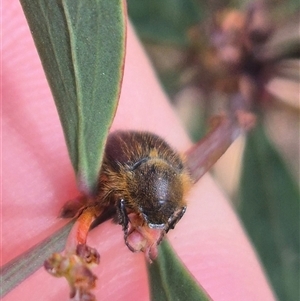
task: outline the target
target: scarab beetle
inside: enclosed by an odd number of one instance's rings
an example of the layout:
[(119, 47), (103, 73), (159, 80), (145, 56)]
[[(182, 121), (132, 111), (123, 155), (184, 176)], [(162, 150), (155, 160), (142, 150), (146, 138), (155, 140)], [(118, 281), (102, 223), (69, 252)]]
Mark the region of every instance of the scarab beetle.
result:
[(135, 230), (140, 230), (144, 227), (157, 230), (160, 234), (156, 241), (157, 245), (165, 233), (174, 228), (176, 224), (182, 217), (186, 210), (186, 203), (185, 196), (190, 186), (191, 182), (188, 172), (184, 165), (182, 157), (167, 144), (163, 139), (156, 135), (148, 132), (126, 131), (117, 131), (110, 134), (107, 140), (103, 162), (99, 178), (99, 183), (96, 203), (102, 207), (110, 207), (113, 205), (116, 209), (118, 223), (122, 225), (126, 244), (133, 251), (139, 251), (128, 242), (128, 236)]

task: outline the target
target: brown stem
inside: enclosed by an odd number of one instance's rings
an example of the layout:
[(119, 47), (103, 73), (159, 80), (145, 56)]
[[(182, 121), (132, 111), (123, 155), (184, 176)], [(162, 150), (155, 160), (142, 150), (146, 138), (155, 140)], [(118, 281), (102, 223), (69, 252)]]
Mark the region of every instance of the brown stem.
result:
[(92, 224), (95, 220), (100, 215), (103, 210), (101, 210), (97, 208), (99, 207), (93, 206), (85, 208), (82, 213), (77, 219), (69, 235), (66, 245), (65, 252), (68, 253), (74, 253), (78, 245), (82, 244), (86, 244), (88, 233)]
[(193, 181), (197, 182), (224, 153), (232, 143), (239, 135), (242, 131), (242, 127), (240, 125), (235, 119), (231, 119), (227, 117), (223, 116), (218, 116), (213, 118), (213, 126), (209, 133), (202, 139), (188, 150), (185, 154), (187, 159), (186, 163)]

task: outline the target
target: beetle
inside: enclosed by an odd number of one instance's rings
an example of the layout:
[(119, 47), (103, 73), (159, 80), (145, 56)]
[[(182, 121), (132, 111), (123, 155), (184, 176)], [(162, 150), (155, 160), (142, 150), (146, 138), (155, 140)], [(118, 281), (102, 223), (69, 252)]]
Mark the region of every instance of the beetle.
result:
[[(128, 241), (128, 236), (138, 228), (141, 230), (142, 227), (157, 230), (160, 234), (156, 242), (157, 245), (162, 238), (169, 230), (174, 228), (177, 223), (182, 217), (186, 210), (186, 195), (191, 185), (191, 180), (187, 169), (184, 164), (184, 159), (164, 141), (161, 137), (149, 132), (127, 131), (116, 131), (109, 135), (107, 141), (102, 166), (100, 172), (96, 202), (101, 207), (108, 207), (112, 205), (116, 208), (116, 216), (118, 223), (122, 225), (125, 242), (131, 251), (138, 251)], [(131, 223), (132, 229), (128, 230)]]

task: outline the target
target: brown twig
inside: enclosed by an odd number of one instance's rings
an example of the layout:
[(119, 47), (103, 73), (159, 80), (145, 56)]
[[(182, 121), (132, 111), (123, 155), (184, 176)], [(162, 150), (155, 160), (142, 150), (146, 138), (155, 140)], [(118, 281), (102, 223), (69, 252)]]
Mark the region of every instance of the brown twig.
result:
[(239, 123), (236, 118), (231, 118), (223, 116), (217, 116), (212, 119), (212, 128), (206, 136), (193, 146), (185, 153), (186, 157), (186, 163), (193, 181), (196, 182), (206, 173), (225, 152), (236, 138), (238, 137), (243, 130), (242, 126)]

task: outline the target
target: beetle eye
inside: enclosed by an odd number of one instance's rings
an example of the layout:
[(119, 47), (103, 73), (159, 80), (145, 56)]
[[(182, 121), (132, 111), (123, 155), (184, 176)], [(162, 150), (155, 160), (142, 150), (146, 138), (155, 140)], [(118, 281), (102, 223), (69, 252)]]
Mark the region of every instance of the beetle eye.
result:
[(130, 171), (133, 171), (137, 169), (140, 165), (148, 161), (150, 159), (148, 158), (144, 158), (136, 162), (132, 165), (130, 169), (132, 170)]

